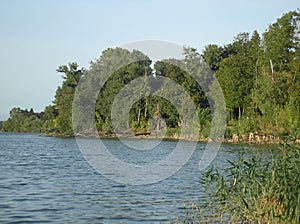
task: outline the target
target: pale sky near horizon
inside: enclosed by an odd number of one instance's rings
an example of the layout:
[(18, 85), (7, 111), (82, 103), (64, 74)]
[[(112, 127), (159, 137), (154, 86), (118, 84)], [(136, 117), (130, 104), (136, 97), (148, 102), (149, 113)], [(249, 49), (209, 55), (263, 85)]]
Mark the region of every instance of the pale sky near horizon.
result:
[(47, 0), (43, 1), (35, 0), (0, 0), (0, 64), (1, 68), (0, 75), (0, 120), (8, 119), (11, 107), (32, 108), (36, 111), (42, 111), (44, 107), (52, 103), (57, 88), (62, 82), (61, 75), (56, 72), (56, 68), (60, 65), (76, 61), (81, 66), (88, 68), (90, 61), (100, 56), (102, 51), (109, 47), (116, 47), (130, 42), (153, 39), (172, 42), (197, 48), (200, 53), (204, 46), (212, 43), (222, 45), (229, 43), (240, 32), (252, 32), (257, 29), (261, 33), (265, 31), (270, 24), (274, 22), (285, 13), (300, 7), (300, 0), (234, 0), (164, 1), (160, 0), (146, 1), (130, 0), (126, 1), (116, 0), (107, 1), (101, 0)]

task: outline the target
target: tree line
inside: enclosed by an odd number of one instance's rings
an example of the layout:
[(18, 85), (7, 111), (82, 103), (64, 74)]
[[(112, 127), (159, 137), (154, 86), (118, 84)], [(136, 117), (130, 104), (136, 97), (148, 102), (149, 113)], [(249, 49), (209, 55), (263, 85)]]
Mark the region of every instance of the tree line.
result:
[[(292, 133), (296, 135), (300, 133), (300, 45), (299, 36), (300, 10), (287, 12), (260, 35), (256, 30), (252, 33), (239, 33), (230, 44), (220, 46), (213, 44), (207, 45), (202, 52), (198, 52), (196, 48), (183, 47), (183, 60), (169, 59), (158, 61), (151, 67), (152, 60), (142, 52), (136, 50), (130, 51), (119, 48), (107, 48), (98, 59), (91, 62), (89, 69), (81, 68), (76, 62), (61, 66), (56, 70), (64, 76), (62, 86), (58, 87), (52, 105), (47, 106), (43, 112), (36, 113), (31, 109), (30, 111), (17, 108), (11, 109), (9, 119), (1, 123), (1, 130), (8, 132), (35, 132), (54, 133), (62, 135), (69, 135), (73, 134), (72, 117), (72, 108), (75, 92), (79, 82), (87, 77), (91, 77), (86, 85), (90, 88), (99, 88), (99, 83), (104, 82), (96, 97), (95, 109), (82, 105), (84, 110), (93, 109), (97, 132), (104, 135), (114, 133), (111, 115), (112, 105), (117, 94), (128, 84), (139, 77), (145, 83), (133, 93), (140, 97), (131, 107), (129, 115), (130, 128), (138, 135), (148, 133), (152, 130), (167, 128), (167, 135), (173, 136), (178, 134), (182, 126), (190, 126), (194, 124), (186, 124), (172, 103), (164, 98), (153, 94), (161, 90), (183, 105), (187, 102), (186, 98), (178, 96), (167, 82), (160, 82), (158, 77), (166, 77), (176, 82), (185, 89), (196, 106), (199, 122), (197, 130), (201, 139), (206, 139), (209, 135), (211, 124), (211, 107), (209, 103), (209, 89), (203, 89), (189, 74), (194, 73), (200, 75), (203, 80), (207, 65), (214, 73), (222, 88), (226, 103), (227, 124), (226, 137), (231, 137), (233, 133), (246, 134), (257, 131), (282, 136)], [(215, 84), (209, 80), (205, 80), (206, 85), (211, 87)], [(79, 119), (85, 119), (83, 113)], [(108, 80), (102, 80), (109, 75)], [(141, 95), (146, 92), (150, 94)]]

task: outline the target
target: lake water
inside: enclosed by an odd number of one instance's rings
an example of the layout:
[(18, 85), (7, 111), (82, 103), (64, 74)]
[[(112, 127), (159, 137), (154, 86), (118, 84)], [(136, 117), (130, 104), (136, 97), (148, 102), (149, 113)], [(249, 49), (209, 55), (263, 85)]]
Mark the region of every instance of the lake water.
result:
[[(117, 183), (94, 171), (93, 167), (84, 159), (74, 139), (53, 138), (41, 136), (37, 134), (16, 134), (0, 133), (0, 223), (43, 223), (47, 222), (64, 223), (164, 223), (175, 220), (179, 216), (183, 216), (185, 212), (184, 206), (187, 201), (204, 202), (206, 195), (199, 182), (201, 175), (198, 166), (205, 144), (198, 143), (197, 148), (188, 162), (174, 175), (158, 183), (138, 186), (129, 186)], [(176, 145), (177, 141), (164, 141), (149, 153), (145, 151), (130, 151), (118, 141), (111, 140), (102, 140), (114, 154), (125, 160), (138, 163), (151, 163), (160, 159), (172, 151)], [(222, 145), (214, 163), (219, 166), (225, 165), (227, 159), (236, 159), (238, 151), (242, 150), (242, 146), (232, 145)], [(137, 140), (142, 145), (152, 140)], [(131, 161), (134, 157), (141, 158), (141, 161)]]

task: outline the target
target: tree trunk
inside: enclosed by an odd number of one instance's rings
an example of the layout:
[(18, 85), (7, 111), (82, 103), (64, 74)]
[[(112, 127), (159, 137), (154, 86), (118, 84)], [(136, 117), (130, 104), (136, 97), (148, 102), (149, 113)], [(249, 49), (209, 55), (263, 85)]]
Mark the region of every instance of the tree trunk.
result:
[(140, 121), (141, 109), (139, 109), (138, 114), (138, 120), (137, 121), (139, 125), (140, 123)]
[(160, 117), (158, 117), (157, 121), (157, 125), (156, 130), (159, 131), (160, 127)]
[(144, 117), (146, 121), (147, 113), (147, 107), (148, 101), (146, 97), (145, 99), (146, 103), (145, 101), (145, 106)]
[(238, 107), (239, 111), (238, 120), (240, 126), (241, 113), (241, 107), (239, 105), (239, 109)]
[(270, 64), (272, 77), (272, 81), (274, 81), (274, 68), (271, 58), (270, 60)]

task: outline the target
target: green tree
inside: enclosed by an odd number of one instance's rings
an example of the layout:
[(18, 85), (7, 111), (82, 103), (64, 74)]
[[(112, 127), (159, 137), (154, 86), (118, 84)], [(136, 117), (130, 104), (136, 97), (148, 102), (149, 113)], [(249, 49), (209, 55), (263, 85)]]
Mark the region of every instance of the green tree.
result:
[(205, 46), (205, 47), (203, 51), (202, 57), (203, 57), (206, 63), (208, 63), (209, 66), (212, 71), (216, 71), (219, 69), (219, 65), (221, 61), (223, 58), (223, 52), (224, 52), (223, 48), (218, 46), (219, 45), (213, 44), (212, 44)]
[[(151, 62), (149, 58), (141, 52), (134, 50), (131, 52), (127, 50), (119, 48), (110, 48), (104, 51), (103, 50), (101, 57), (97, 60), (91, 63), (90, 69), (88, 70), (87, 75), (92, 76), (93, 83), (101, 89), (97, 97), (96, 108), (96, 119), (98, 132), (110, 133), (112, 132), (111, 119), (111, 108), (117, 93), (127, 84), (134, 79), (139, 77), (148, 76), (151, 74), (151, 68), (150, 66)], [(138, 104), (138, 108), (135, 108), (132, 112), (136, 115), (135, 117), (136, 121), (139, 120), (138, 114), (146, 113), (146, 101), (142, 99), (144, 102)], [(133, 94), (140, 95), (138, 88)]]
[(18, 107), (16, 108), (11, 109), (10, 114), (10, 118), (2, 123), (2, 131), (9, 132), (41, 132), (42, 122), (40, 118), (41, 114), (42, 113), (35, 113), (32, 108), (28, 111), (27, 109), (23, 110)]
[(72, 107), (75, 90), (79, 81), (83, 77), (84, 70), (78, 67), (77, 63), (69, 63), (69, 66), (64, 65), (59, 67), (56, 72), (63, 73), (63, 78), (64, 80), (62, 86), (57, 89), (54, 102), (55, 109), (57, 109), (58, 115), (56, 121), (56, 126), (59, 133), (65, 134), (69, 134), (73, 133), (72, 124)]
[(253, 89), (255, 85), (255, 79), (258, 75), (258, 71), (259, 45), (259, 37), (255, 32), (251, 40), (248, 33), (240, 33), (235, 39), (233, 43), (234, 48), (236, 53), (231, 55), (227, 58), (223, 59), (220, 64), (220, 69), (216, 73), (218, 79), (223, 90), (230, 119), (231, 117), (240, 119), (243, 113), (251, 108), (252, 100), (252, 95)]
[(43, 125), (43, 132), (49, 132), (47, 133), (55, 132), (57, 131), (56, 122), (57, 117), (58, 115), (58, 111), (55, 107), (54, 105), (48, 105), (50, 106), (46, 106), (43, 113), (42, 112), (41, 118)]
[(274, 23), (270, 25), (268, 30), (264, 33), (263, 38), (265, 50), (265, 62), (268, 67), (270, 72), (274, 75), (278, 72), (283, 71), (288, 71), (288, 65), (292, 60), (294, 56), (294, 53), (297, 47), (299, 47), (299, 15), (299, 10), (297, 11), (292, 11), (285, 14)]

